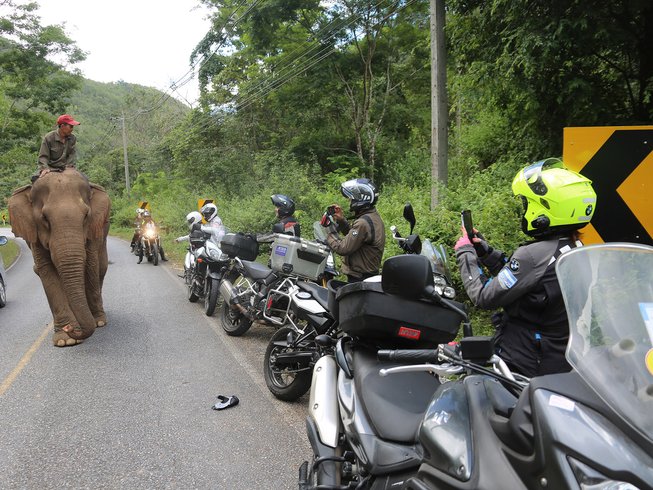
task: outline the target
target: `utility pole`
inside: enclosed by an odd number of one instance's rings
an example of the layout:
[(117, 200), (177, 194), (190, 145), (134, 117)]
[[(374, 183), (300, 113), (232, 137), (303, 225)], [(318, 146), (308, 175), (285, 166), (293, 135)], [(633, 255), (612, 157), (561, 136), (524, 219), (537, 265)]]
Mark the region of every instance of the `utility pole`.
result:
[(431, 124), (431, 210), (435, 209), (439, 202), (439, 190), (438, 185), (446, 186), (448, 179), (448, 106), (446, 84), (446, 51), (444, 31), (445, 21), (445, 0), (430, 0), (431, 67), (431, 107), (432, 111)]
[(125, 118), (124, 111), (122, 111), (122, 115), (121, 119), (122, 123), (122, 129), (123, 149), (124, 161), (125, 175), (126, 191), (128, 199), (130, 196), (130, 185), (129, 170), (129, 166), (127, 148), (127, 141), (125, 123)]

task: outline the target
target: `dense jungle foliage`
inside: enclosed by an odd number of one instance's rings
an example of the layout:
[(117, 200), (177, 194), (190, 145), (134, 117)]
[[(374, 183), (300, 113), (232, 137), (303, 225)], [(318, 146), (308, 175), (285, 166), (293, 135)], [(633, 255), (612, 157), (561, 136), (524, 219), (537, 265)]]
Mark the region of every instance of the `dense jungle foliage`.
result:
[[(567, 126), (652, 124), (653, 112), (653, 3), (649, 0), (446, 0), (447, 90), (449, 105), (449, 177), (438, 208), (430, 211), (430, 169), (431, 107), (429, 2), (425, 0), (332, 0), (197, 0), (212, 9), (212, 28), (189, 56), (189, 64), (199, 75), (202, 97), (192, 109), (159, 91), (122, 82), (103, 84), (84, 79), (74, 66), (85, 56), (60, 26), (42, 26), (32, 4), (20, 4), (15, 0), (0, 0), (0, 196), (4, 201), (13, 188), (26, 183), (35, 166), (40, 139), (60, 113), (68, 112), (84, 123), (77, 130), (80, 169), (109, 190), (113, 199), (113, 229), (130, 228), (138, 200), (147, 200), (169, 238), (184, 232), (183, 219), (200, 198), (216, 198), (222, 219), (231, 230), (264, 231), (272, 226), (274, 214), (269, 195), (286, 192), (297, 201), (300, 223), (310, 234), (311, 224), (333, 200), (344, 204), (338, 184), (357, 175), (372, 177), (383, 188), (378, 208), (386, 223), (407, 229), (400, 215), (405, 201), (412, 201), (418, 218), (417, 232), (452, 249), (459, 231), (459, 210), (471, 207), (478, 227), (495, 246), (509, 251), (526, 238), (519, 230), (519, 207), (509, 191), (513, 175), (526, 163), (562, 153), (562, 129)], [(122, 122), (127, 137), (131, 190), (126, 191), (122, 139)], [(400, 252), (388, 239), (387, 256)]]

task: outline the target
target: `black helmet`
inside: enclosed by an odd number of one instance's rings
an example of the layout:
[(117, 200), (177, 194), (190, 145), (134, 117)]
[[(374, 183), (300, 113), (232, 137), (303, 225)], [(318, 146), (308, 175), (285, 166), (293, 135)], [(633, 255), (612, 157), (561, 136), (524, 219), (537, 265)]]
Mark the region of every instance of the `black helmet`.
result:
[(350, 210), (353, 212), (357, 212), (374, 206), (378, 200), (379, 194), (378, 188), (375, 185), (369, 178), (359, 178), (347, 181), (341, 184), (341, 191), (344, 197), (350, 200)]
[(271, 196), (271, 200), (275, 207), (277, 207), (279, 211), (278, 215), (280, 219), (281, 218), (292, 216), (295, 210), (295, 204), (293, 200), (289, 197), (285, 195), (281, 194), (276, 194)]

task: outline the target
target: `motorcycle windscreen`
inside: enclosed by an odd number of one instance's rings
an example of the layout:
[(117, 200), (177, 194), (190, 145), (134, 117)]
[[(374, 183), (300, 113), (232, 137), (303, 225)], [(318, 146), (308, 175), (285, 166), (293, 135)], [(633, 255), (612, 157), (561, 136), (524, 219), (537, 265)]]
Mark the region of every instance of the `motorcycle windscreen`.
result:
[(555, 266), (567, 310), (570, 329), (570, 337), (566, 355), (569, 362), (580, 375), (614, 412), (643, 436), (653, 442), (653, 341), (653, 247), (631, 244), (611, 243), (577, 248), (562, 255)]

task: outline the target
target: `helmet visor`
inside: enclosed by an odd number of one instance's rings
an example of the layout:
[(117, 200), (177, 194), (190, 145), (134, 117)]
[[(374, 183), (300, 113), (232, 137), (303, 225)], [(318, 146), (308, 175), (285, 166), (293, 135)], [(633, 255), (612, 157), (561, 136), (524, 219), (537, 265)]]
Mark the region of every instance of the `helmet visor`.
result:
[(563, 163), (560, 159), (554, 158), (550, 158), (535, 163), (523, 169), (523, 176), (524, 180), (528, 185), (534, 194), (542, 196), (548, 192), (548, 188), (543, 181), (542, 176), (542, 172), (547, 169), (554, 168), (565, 168)]
[[(361, 184), (357, 179), (353, 179), (343, 183), (341, 186), (341, 191), (344, 197), (356, 201), (363, 201), (367, 199), (369, 200), (369, 196), (365, 192), (365, 184)], [(369, 193), (369, 186), (366, 187)]]

